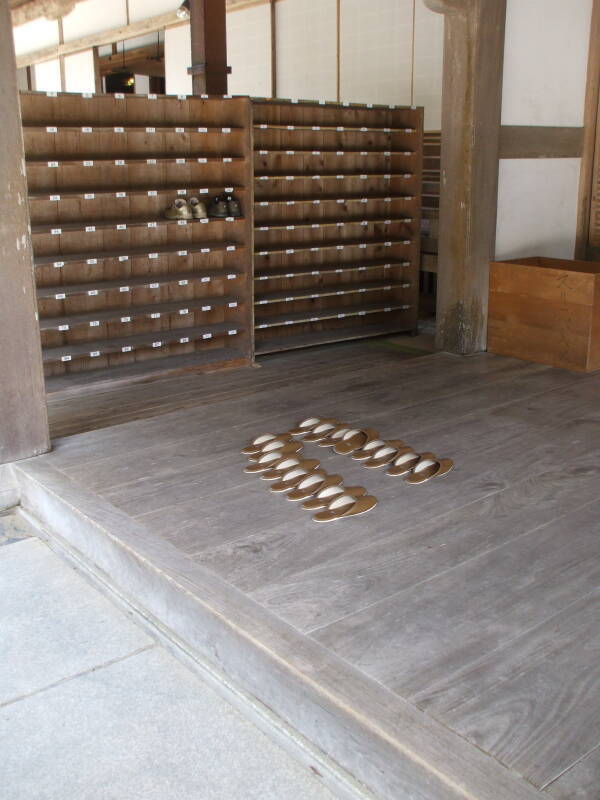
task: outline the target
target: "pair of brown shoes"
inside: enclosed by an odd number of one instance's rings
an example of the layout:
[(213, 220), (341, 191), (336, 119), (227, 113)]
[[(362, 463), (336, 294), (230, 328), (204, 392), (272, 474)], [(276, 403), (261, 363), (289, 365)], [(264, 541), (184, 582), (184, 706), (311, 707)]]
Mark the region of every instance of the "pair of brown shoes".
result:
[(208, 216), (216, 218), (226, 218), (228, 217), (237, 218), (242, 217), (241, 206), (238, 200), (233, 195), (215, 196), (208, 207)]

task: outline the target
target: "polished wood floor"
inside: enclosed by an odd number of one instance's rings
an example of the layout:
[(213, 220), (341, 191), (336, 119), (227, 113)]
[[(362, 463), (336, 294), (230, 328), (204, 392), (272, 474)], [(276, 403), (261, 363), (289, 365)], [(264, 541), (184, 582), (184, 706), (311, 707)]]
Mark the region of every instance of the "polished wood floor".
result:
[[(464, 359), (442, 353), (413, 359), (395, 348), (363, 343), (270, 357), (260, 368), (208, 376), (189, 376), (73, 398), (52, 398), (51, 414), (56, 438), (54, 452), (44, 458), (79, 485), (102, 496), (302, 633), (334, 652), (360, 672), (424, 711), (552, 797), (562, 800), (600, 800), (600, 375), (582, 375), (486, 354)], [(455, 460), (455, 470), (442, 479), (415, 487), (310, 444), (304, 450), (351, 484), (361, 484), (379, 499), (378, 506), (366, 516), (317, 527), (304, 510), (269, 491), (267, 483), (244, 473), (240, 448), (256, 433), (285, 430), (309, 414), (339, 418)]]

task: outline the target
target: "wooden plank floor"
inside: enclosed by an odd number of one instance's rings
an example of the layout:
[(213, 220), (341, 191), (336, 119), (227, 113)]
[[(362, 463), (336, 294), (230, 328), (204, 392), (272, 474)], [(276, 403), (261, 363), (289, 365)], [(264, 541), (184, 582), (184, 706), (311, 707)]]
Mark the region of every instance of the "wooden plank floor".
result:
[[(171, 379), (72, 400), (53, 398), (51, 412), (56, 432), (100, 428), (55, 440), (55, 451), (43, 458), (80, 485), (101, 495), (308, 637), (330, 649), (360, 671), (426, 712), (554, 798), (600, 799), (600, 497), (597, 490), (600, 476), (600, 375), (583, 375), (485, 354), (467, 359), (444, 354), (408, 359), (403, 351), (363, 343), (273, 356), (259, 369)], [(364, 485), (380, 502), (369, 515), (319, 527), (304, 510), (269, 491), (266, 482), (244, 474), (240, 448), (250, 437), (266, 430), (281, 431), (312, 413), (379, 429), (384, 438), (402, 438), (416, 448), (454, 458), (457, 468), (441, 480), (414, 487), (312, 445), (304, 451), (350, 483)]]

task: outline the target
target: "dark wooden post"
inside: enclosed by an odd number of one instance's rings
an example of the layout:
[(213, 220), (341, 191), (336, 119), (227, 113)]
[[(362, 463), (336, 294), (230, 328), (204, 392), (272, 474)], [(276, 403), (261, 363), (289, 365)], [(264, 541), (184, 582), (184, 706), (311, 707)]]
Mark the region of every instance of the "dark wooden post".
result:
[(206, 94), (227, 94), (227, 77), (230, 71), (227, 65), (226, 36), (226, 11), (225, 0), (190, 0), (191, 51), (192, 65), (188, 70), (192, 77), (193, 95)]
[(437, 347), (455, 353), (466, 354), (484, 350), (486, 346), (489, 263), (494, 257), (497, 208), (498, 172), (506, 0), (424, 0), (429, 9), (445, 14), (439, 250), (438, 260)]
[(39, 331), (36, 316), (36, 305), (32, 254), (27, 203), (27, 191), (20, 111), (17, 88), (16, 68), (9, 3), (0, 3), (0, 106), (3, 110), (3, 133), (0, 151), (0, 173), (3, 177), (3, 190), (0, 196), (0, 260), (2, 279), (0, 292), (0, 464), (47, 452), (50, 446)]

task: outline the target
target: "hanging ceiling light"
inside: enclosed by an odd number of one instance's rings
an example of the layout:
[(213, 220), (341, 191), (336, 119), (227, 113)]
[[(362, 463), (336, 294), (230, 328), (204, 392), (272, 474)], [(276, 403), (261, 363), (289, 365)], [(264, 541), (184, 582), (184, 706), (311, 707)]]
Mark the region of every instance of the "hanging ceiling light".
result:
[(176, 14), (178, 18), (183, 19), (190, 19), (190, 0), (185, 0), (177, 10)]

